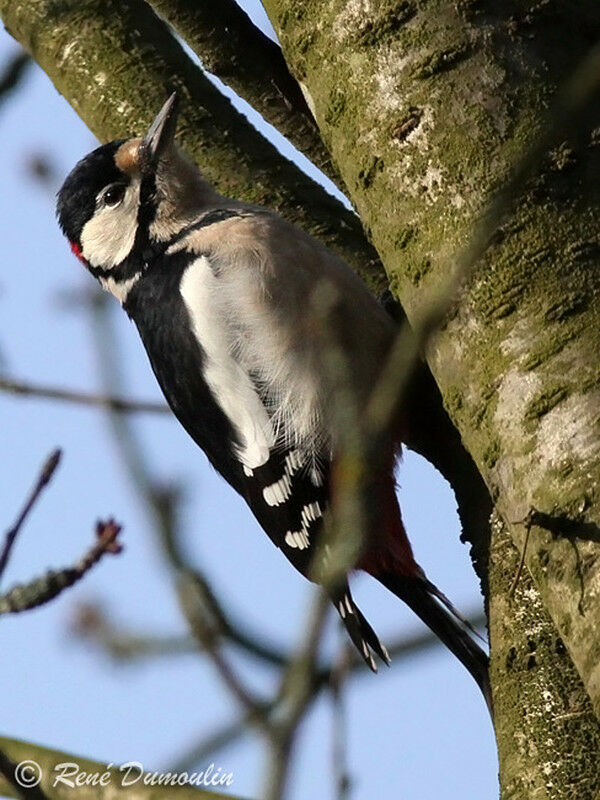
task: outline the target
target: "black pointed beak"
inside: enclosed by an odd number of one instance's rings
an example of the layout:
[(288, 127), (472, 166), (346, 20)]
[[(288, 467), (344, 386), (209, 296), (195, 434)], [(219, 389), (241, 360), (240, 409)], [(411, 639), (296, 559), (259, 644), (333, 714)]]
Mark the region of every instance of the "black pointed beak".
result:
[(142, 170), (154, 169), (165, 151), (174, 140), (178, 111), (178, 102), (177, 93), (173, 92), (160, 110), (142, 141), (141, 147), (142, 165)]

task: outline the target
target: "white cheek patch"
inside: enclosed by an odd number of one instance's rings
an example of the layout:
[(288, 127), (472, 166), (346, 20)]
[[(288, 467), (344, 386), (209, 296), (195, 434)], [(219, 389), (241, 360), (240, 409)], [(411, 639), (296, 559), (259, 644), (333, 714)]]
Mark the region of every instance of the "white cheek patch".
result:
[(212, 271), (209, 260), (204, 256), (197, 259), (186, 269), (180, 284), (180, 292), (189, 315), (194, 334), (205, 355), (204, 372), (203, 376), (216, 401), (235, 429), (240, 443), (235, 452), (247, 472), (266, 463), (270, 455), (270, 449), (275, 445), (275, 437), (268, 414), (248, 374), (233, 356), (232, 332), (228, 323), (228, 316), (220, 301), (219, 280)]
[(140, 178), (135, 178), (127, 188), (122, 201), (119, 205), (113, 208), (106, 206), (99, 208), (94, 215), (84, 226), (81, 235), (81, 245), (82, 255), (91, 266), (109, 269), (121, 263), (127, 256), (133, 248), (137, 227), (137, 222), (140, 194)]

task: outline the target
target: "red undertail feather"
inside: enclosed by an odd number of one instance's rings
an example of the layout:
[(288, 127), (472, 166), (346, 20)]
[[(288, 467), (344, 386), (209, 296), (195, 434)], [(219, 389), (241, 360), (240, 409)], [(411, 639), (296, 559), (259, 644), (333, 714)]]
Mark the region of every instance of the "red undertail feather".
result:
[(422, 569), (416, 562), (402, 520), (392, 477), (382, 487), (380, 517), (383, 523), (374, 535), (358, 566), (369, 573), (409, 606), (463, 664), (476, 681), (492, 714), (492, 701), (488, 670), (488, 656), (473, 639), (471, 634), (479, 635), (442, 592), (427, 579)]

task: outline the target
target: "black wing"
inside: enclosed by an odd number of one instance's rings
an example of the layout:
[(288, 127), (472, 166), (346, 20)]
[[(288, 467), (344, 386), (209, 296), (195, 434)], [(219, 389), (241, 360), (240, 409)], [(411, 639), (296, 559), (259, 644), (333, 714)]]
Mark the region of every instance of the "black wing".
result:
[[(318, 470), (295, 449), (279, 450), (275, 449), (266, 464), (249, 472), (242, 470), (240, 492), (267, 534), (298, 571), (310, 579), (314, 559), (322, 544), (323, 520), (329, 505), (329, 464), (321, 459)], [(347, 580), (330, 591), (330, 597), (347, 631), (361, 656), (373, 671), (378, 671), (371, 651), (377, 654), (386, 664), (390, 663), (387, 651), (375, 632), (353, 600)]]

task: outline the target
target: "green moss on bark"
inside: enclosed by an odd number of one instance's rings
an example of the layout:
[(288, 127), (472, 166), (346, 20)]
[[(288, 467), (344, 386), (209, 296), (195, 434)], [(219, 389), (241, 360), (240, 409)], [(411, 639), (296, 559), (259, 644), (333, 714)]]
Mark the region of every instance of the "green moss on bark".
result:
[(527, 571), (522, 574), (513, 598), (507, 594), (517, 572), (519, 555), (508, 532), (496, 518), (493, 531), (490, 565), (490, 628), (492, 652), (491, 676), (494, 693), (495, 719), (499, 748), (501, 799), (528, 800), (534, 797), (540, 800), (596, 800), (600, 791), (600, 727), (582, 683)]

